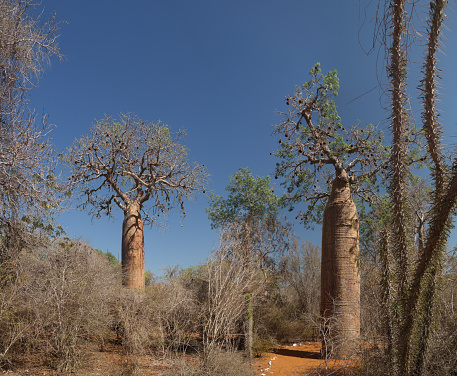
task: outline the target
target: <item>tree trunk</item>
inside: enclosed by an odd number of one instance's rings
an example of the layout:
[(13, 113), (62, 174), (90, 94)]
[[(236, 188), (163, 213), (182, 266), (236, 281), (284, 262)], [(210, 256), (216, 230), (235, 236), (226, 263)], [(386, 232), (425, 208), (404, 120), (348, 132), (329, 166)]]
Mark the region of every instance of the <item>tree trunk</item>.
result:
[(141, 217), (140, 207), (138, 203), (131, 203), (127, 208), (124, 214), (122, 237), (122, 261), (123, 283), (128, 288), (144, 289), (145, 285), (144, 272), (144, 244), (143, 223)]
[(339, 358), (351, 356), (356, 348), (358, 339), (360, 335), (360, 284), (359, 261), (359, 234), (357, 209), (352, 198), (350, 187), (344, 175), (335, 179), (332, 184), (332, 191), (325, 208), (323, 220), (321, 274), (321, 315), (323, 323), (323, 334), (322, 343), (323, 355)]
[(252, 365), (253, 355), (253, 312), (252, 295), (248, 293), (245, 296), (247, 316), (247, 328), (245, 337), (246, 349), (250, 364)]

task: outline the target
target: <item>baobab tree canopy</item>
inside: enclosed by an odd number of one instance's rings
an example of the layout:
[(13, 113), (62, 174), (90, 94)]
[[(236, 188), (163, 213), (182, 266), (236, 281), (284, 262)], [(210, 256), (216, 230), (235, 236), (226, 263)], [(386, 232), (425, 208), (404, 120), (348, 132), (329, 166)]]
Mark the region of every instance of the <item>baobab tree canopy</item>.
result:
[(172, 135), (167, 125), (160, 122), (156, 124), (143, 121), (133, 114), (120, 115), (119, 121), (109, 116), (95, 123), (89, 135), (78, 140), (68, 150), (66, 159), (71, 168), (71, 181), (77, 185), (83, 199), (81, 206), (89, 209), (93, 216), (112, 215), (113, 204), (125, 211), (128, 205), (135, 200), (140, 206), (146, 222), (157, 223), (160, 214), (166, 215), (169, 210), (178, 205), (184, 213), (183, 200), (193, 198), (197, 192), (204, 190), (206, 179), (206, 169), (197, 163), (189, 163), (187, 157), (187, 148), (179, 142), (185, 135), (184, 130)]
[[(113, 206), (121, 208), (124, 213), (123, 242), (122, 246), (123, 252), (124, 283), (131, 287), (144, 287), (144, 263), (143, 220), (148, 224), (160, 224), (159, 216), (166, 217), (169, 210), (178, 205), (185, 216), (184, 200), (193, 198), (197, 192), (204, 191), (206, 180), (206, 171), (203, 165), (188, 162), (188, 149), (180, 143), (185, 134), (183, 130), (173, 135), (166, 124), (145, 122), (132, 114), (126, 114), (117, 119), (107, 116), (101, 120), (96, 121), (89, 135), (78, 140), (69, 148), (65, 159), (71, 170), (70, 182), (80, 191), (81, 207), (97, 218), (103, 215), (112, 216)], [(136, 277), (129, 278), (130, 269), (135, 270)]]
[(383, 132), (371, 123), (362, 128), (359, 124), (344, 127), (333, 99), (338, 95), (339, 83), (336, 70), (331, 71), (324, 75), (318, 62), (310, 71), (311, 79), (302, 85), (297, 87), (293, 95), (286, 97), (287, 111), (280, 112), (284, 120), (274, 127), (274, 133), (278, 135), (279, 147), (275, 154), (279, 159), (276, 168), (276, 177), (286, 178), (282, 184), (287, 188), (288, 197), (285, 202), (292, 207), (299, 202), (304, 201), (308, 204), (306, 210), (300, 210), (299, 217), (306, 225), (321, 221), (324, 205), (331, 192), (331, 184), (335, 177), (344, 177), (351, 186), (351, 192), (369, 201), (377, 191), (376, 176), (387, 164), (389, 150), (383, 144)]

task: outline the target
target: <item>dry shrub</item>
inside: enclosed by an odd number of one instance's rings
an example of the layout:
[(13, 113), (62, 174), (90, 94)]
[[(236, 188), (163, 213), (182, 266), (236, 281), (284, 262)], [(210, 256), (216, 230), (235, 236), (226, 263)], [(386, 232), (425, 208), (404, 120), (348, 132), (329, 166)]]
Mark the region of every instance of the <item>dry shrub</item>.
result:
[(115, 303), (115, 325), (125, 353), (130, 354), (143, 354), (154, 349), (160, 349), (164, 356), (169, 356), (171, 352), (187, 350), (195, 338), (198, 328), (198, 311), (193, 292), (185, 287), (180, 279), (176, 277), (170, 277), (161, 282), (151, 280), (145, 291), (124, 288)]
[[(457, 260), (455, 255), (447, 255), (444, 263), (445, 267), (440, 280), (440, 293), (436, 299), (435, 309), (433, 313), (433, 323), (432, 330), (428, 344), (428, 355), (425, 361), (423, 376), (447, 375), (455, 376), (457, 368), (457, 311), (455, 307), (455, 299), (457, 288)], [(372, 265), (362, 269), (362, 326), (367, 345), (363, 348), (362, 361), (360, 367), (360, 373), (369, 376), (376, 376), (387, 375), (391, 373), (391, 361), (389, 357), (387, 336), (383, 335), (383, 325), (386, 321), (379, 289), (380, 278), (376, 272), (376, 266)]]
[(20, 295), (24, 284), (24, 280), (18, 277), (14, 263), (10, 262), (4, 262), (1, 264), (0, 277), (0, 369), (11, 367), (12, 352), (20, 343), (27, 334), (33, 331), (33, 320), (28, 320), (24, 319), (20, 303), (21, 299)]
[(457, 314), (454, 312), (453, 314), (446, 317), (440, 317), (442, 320), (439, 325), (432, 334), (429, 346), (430, 346), (430, 350), (429, 355), (426, 360), (426, 367), (424, 375), (429, 376), (438, 375), (447, 376), (445, 375), (453, 376), (457, 375)]
[(383, 303), (381, 285), (381, 270), (379, 265), (361, 261), (361, 310), (360, 314), (361, 318), (361, 335), (364, 340), (371, 343), (381, 340), (383, 337), (385, 332), (384, 328), (385, 320), (384, 314), (385, 310)]
[(151, 313), (145, 301), (145, 297), (142, 291), (131, 289), (123, 289), (116, 300), (115, 317), (115, 325), (119, 339), (121, 340), (124, 352), (128, 354), (143, 353), (151, 346), (151, 337), (153, 333), (153, 329), (151, 321)]
[(455, 248), (454, 253), (447, 256), (444, 263), (446, 266), (441, 279), (441, 293), (437, 301), (437, 306), (435, 312), (435, 322), (429, 345), (429, 354), (426, 360), (425, 375), (430, 376), (434, 375), (453, 376), (457, 375), (457, 309), (456, 305), (457, 281), (457, 254)]
[(0, 217), (0, 368), (7, 368), (11, 366), (11, 362), (14, 357), (13, 351), (25, 343), (24, 339), (30, 337), (35, 325), (33, 317), (29, 317), (24, 302), (24, 291), (30, 282), (30, 278), (20, 272), (20, 254), (35, 248), (41, 248), (49, 243), (46, 237), (38, 232), (34, 233), (29, 232), (23, 223), (12, 220), (5, 221)]
[(309, 242), (299, 244), (295, 241), (289, 249), (287, 253), (283, 255), (280, 264), (280, 268), (281, 276), (285, 284), (284, 289), (287, 294), (283, 299), (289, 298), (289, 304), (294, 304), (296, 312), (300, 312), (307, 315), (319, 315), (321, 272), (321, 249)]
[(252, 368), (249, 362), (242, 354), (230, 351), (213, 350), (204, 361), (193, 362), (183, 357), (176, 358), (170, 369), (164, 372), (161, 376), (249, 376), (253, 375)]
[(40, 250), (21, 255), (18, 263), (17, 272), (22, 282), (20, 293), (16, 302), (16, 310), (21, 313), (16, 316), (16, 322), (34, 329), (22, 338), (22, 343), (38, 349), (50, 356), (53, 366), (59, 371), (73, 370), (79, 365), (86, 350), (84, 345), (87, 340), (96, 341), (102, 346), (107, 336), (111, 320), (110, 310), (113, 299), (118, 293), (120, 286), (120, 269), (110, 263), (106, 257), (86, 244), (76, 241), (60, 241)]
[(359, 372), (361, 375), (372, 376), (380, 376), (389, 375), (392, 370), (391, 369), (387, 353), (385, 346), (380, 346), (376, 345), (365, 348), (362, 355), (361, 362), (359, 368)]
[(259, 357), (266, 353), (272, 352), (274, 349), (279, 347), (279, 344), (272, 340), (263, 338), (256, 336), (254, 337), (253, 346), (253, 352), (254, 356)]
[(316, 326), (314, 317), (319, 316), (320, 282), (320, 248), (309, 243), (300, 244), (295, 241), (280, 259), (279, 266), (274, 278), (267, 287), (267, 293), (261, 301), (256, 313), (257, 334), (262, 338), (273, 338), (278, 341), (288, 342), (292, 340), (315, 338), (319, 331), (319, 325)]
[(121, 358), (114, 366), (110, 371), (110, 376), (138, 376), (143, 375), (137, 360), (130, 355), (125, 358)]
[(146, 297), (148, 306), (151, 311), (154, 324), (154, 337), (155, 345), (162, 350), (164, 355), (168, 354), (171, 351), (185, 351), (190, 347), (195, 346), (195, 334), (199, 332), (199, 314), (198, 307), (194, 292), (190, 289), (186, 288), (181, 278), (170, 276), (163, 282), (157, 283), (153, 285), (146, 290)]
[(310, 315), (299, 311), (291, 311), (291, 306), (283, 301), (278, 302), (273, 299), (265, 300), (257, 312), (257, 333), (260, 337), (286, 343), (306, 339), (314, 339), (318, 334), (318, 330), (319, 326), (316, 326), (316, 321), (309, 319)]
[(237, 376), (252, 375), (252, 370), (249, 361), (239, 353), (228, 351), (214, 351), (206, 358), (201, 375), (204, 376)]

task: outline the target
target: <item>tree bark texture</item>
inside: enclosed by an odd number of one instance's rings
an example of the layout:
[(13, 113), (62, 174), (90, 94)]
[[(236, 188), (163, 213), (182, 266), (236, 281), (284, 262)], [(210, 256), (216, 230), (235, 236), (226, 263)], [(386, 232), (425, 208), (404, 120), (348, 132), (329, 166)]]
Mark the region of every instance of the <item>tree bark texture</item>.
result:
[(246, 350), (249, 360), (249, 361), (252, 366), (253, 354), (253, 328), (254, 324), (253, 319), (253, 312), (252, 295), (248, 293), (245, 296), (246, 304), (247, 318), (247, 322), (246, 345)]
[(141, 218), (140, 205), (137, 203), (131, 203), (127, 208), (124, 214), (122, 237), (122, 261), (123, 283), (127, 288), (144, 289), (145, 285), (144, 272), (144, 242), (143, 223)]
[(323, 355), (341, 358), (351, 356), (355, 349), (360, 333), (360, 283), (359, 260), (359, 227), (357, 210), (353, 200), (349, 184), (346, 179), (336, 178), (332, 184), (332, 191), (325, 208), (323, 220), (321, 274), (321, 315), (323, 323)]

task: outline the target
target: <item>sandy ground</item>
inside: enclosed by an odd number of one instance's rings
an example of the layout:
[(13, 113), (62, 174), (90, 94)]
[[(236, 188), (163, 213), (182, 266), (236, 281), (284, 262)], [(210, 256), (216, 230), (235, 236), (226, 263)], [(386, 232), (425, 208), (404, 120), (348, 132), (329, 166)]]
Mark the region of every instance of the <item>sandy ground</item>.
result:
[(264, 356), (254, 363), (255, 371), (255, 376), (268, 376), (272, 375), (277, 376), (301, 376), (324, 375), (324, 374), (337, 376), (346, 375), (351, 375), (355, 372), (353, 370), (354, 362), (350, 360), (342, 361), (329, 360), (326, 362), (320, 358), (320, 343), (316, 342), (305, 342), (287, 346), (283, 346), (274, 353), (269, 353)]
[[(320, 375), (345, 376), (354, 375), (352, 366), (357, 365), (350, 361), (325, 361), (320, 359), (320, 342), (304, 342), (288, 346), (282, 346), (273, 353), (268, 353), (254, 361), (254, 376), (316, 376)], [(122, 354), (122, 349), (118, 346), (113, 346), (104, 352), (94, 350), (82, 369), (74, 373), (63, 375), (95, 376), (158, 375), (164, 364), (155, 356), (137, 355), (126, 356)], [(44, 376), (61, 376), (44, 363), (40, 356), (27, 356), (18, 368), (13, 371), (0, 371), (0, 375), (17, 376), (29, 375)]]

